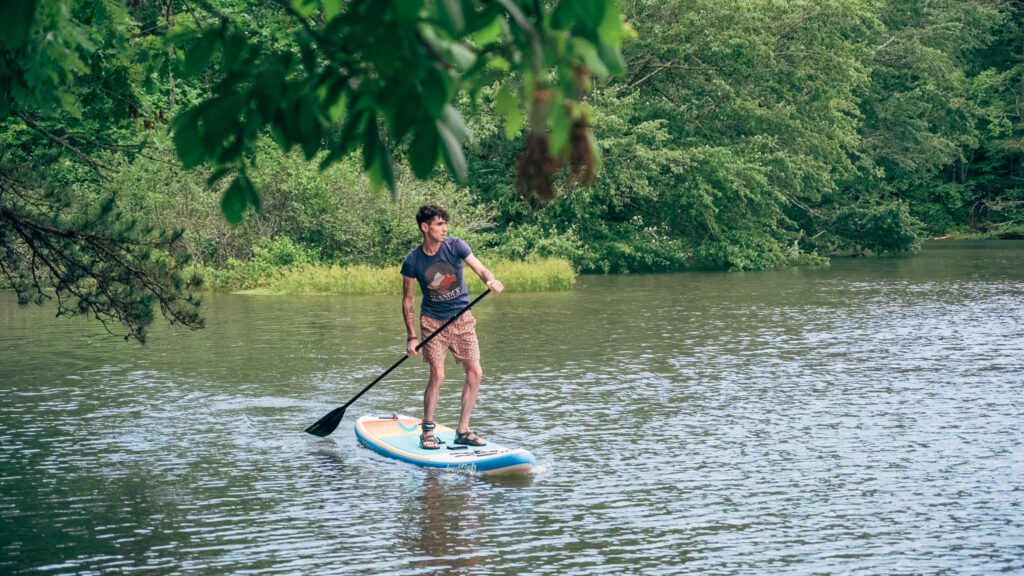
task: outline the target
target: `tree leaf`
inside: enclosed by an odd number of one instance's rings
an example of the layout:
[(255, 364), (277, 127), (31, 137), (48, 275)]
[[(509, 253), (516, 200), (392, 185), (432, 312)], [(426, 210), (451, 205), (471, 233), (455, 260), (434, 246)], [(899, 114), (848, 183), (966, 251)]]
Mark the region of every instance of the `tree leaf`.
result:
[(241, 147), (232, 144), (241, 144), (243, 133), (240, 114), (245, 100), (242, 95), (235, 93), (228, 93), (217, 98), (206, 102), (206, 107), (202, 109), (202, 129), (199, 135), (204, 151), (221, 163), (226, 164), (235, 160), (241, 154)]
[(449, 89), (450, 79), (447, 74), (436, 66), (432, 65), (427, 68), (425, 76), (420, 84), (424, 104), (426, 109), (431, 116), (435, 118), (440, 116), (443, 108), (448, 103), (449, 97)]
[(398, 39), (399, 33), (394, 23), (382, 26), (375, 32), (380, 35), (381, 41), (375, 44), (369, 57), (371, 61), (382, 78), (387, 78), (393, 75), (397, 66), (404, 62), (407, 58), (404, 44)]
[(472, 36), (472, 40), (478, 46), (484, 46), (500, 39), (502, 32), (501, 19), (495, 16), (488, 24), (475, 32)]
[(450, 104), (446, 104), (443, 109), (442, 114), (442, 121), (454, 134), (458, 138), (459, 142), (467, 142), (472, 140), (472, 133), (466, 125), (457, 110)]
[(230, 173), (234, 168), (232, 167), (221, 167), (214, 171), (207, 180), (207, 186), (212, 187), (221, 179), (226, 175)]
[(221, 209), (224, 216), (227, 221), (232, 224), (237, 224), (241, 222), (245, 210), (249, 204), (249, 193), (246, 189), (246, 184), (249, 180), (244, 176), (239, 174), (225, 192), (221, 199)]
[(461, 184), (465, 183), (467, 179), (467, 166), (466, 159), (461, 144), (455, 134), (443, 123), (439, 121), (436, 124), (437, 128), (443, 142), (442, 153), (448, 168), (453, 177)]
[(524, 118), (517, 93), (508, 85), (508, 84), (504, 84), (500, 89), (495, 99), (495, 108), (498, 113), (504, 117), (505, 125), (505, 135), (507, 139), (511, 139), (518, 135), (522, 127)]
[(423, 109), (417, 106), (411, 106), (405, 101), (391, 99), (386, 104), (390, 131), (387, 135), (394, 141), (400, 141), (417, 123), (424, 116)]
[(281, 106), (285, 90), (288, 88), (286, 77), (291, 58), (286, 56), (266, 60), (249, 90), (250, 98), (260, 119), (264, 123), (268, 122), (275, 117)]
[(368, 117), (364, 130), (363, 137), (363, 166), (365, 170), (369, 170), (373, 166), (378, 151), (381, 147), (380, 140), (379, 128), (377, 124), (377, 115), (370, 113)]
[(552, 156), (557, 158), (566, 148), (569, 141), (571, 130), (571, 120), (565, 106), (563, 98), (553, 98), (548, 113), (548, 121), (550, 128), (550, 145)]
[(338, 122), (344, 117), (348, 100), (343, 92), (335, 97), (333, 105), (328, 98), (327, 118), (332, 122)]
[(395, 3), (395, 9), (398, 21), (404, 25), (414, 22), (418, 19), (420, 10), (423, 6), (423, 0), (400, 0)]
[(575, 0), (561, 0), (556, 6), (551, 16), (551, 26), (557, 29), (570, 29), (577, 18), (577, 6), (578, 2)]
[(395, 190), (395, 183), (391, 156), (380, 136), (376, 113), (370, 113), (364, 131), (363, 153), (364, 159), (364, 168), (367, 172), (374, 187), (379, 188), (386, 185), (391, 190)]
[(322, 138), (322, 128), (316, 110), (315, 104), (311, 96), (307, 96), (296, 101), (296, 108), (294, 112), (298, 119), (298, 126), (301, 134), (299, 143), (302, 148), (307, 160), (312, 159), (320, 149)]
[(28, 38), (37, 4), (37, 0), (6, 0), (0, 3), (0, 47), (12, 50), (20, 48)]
[(365, 110), (359, 108), (357, 100), (350, 113), (342, 129), (342, 133), (335, 149), (339, 159), (355, 149), (358, 144), (358, 137), (359, 131), (363, 129), (367, 116)]
[(247, 194), (248, 201), (255, 211), (259, 212), (262, 207), (261, 198), (251, 181), (245, 173), (241, 174), (243, 186)]
[[(477, 42), (476, 36), (481, 30), (492, 26), (495, 22), (500, 10), (496, 2), (480, 2), (477, 0), (461, 0), (462, 4), (462, 9), (465, 20), (465, 27), (464, 34), (473, 38), (474, 42)], [(498, 28), (500, 34), (500, 24)]]
[(318, 7), (317, 3), (313, 0), (292, 0), (291, 4), (293, 9), (300, 15), (304, 17), (310, 17), (315, 13)]
[(439, 0), (438, 7), (440, 13), (441, 21), (452, 35), (457, 38), (462, 37), (465, 29), (465, 19), (463, 14), (461, 2), (458, 0)]
[(614, 0), (575, 0), (575, 12), (579, 22), (585, 26), (588, 32), (598, 31), (603, 21), (611, 11), (618, 15), (618, 8)]
[(437, 161), (440, 141), (436, 121), (430, 120), (419, 123), (409, 149), (409, 161), (415, 175), (420, 179), (426, 179), (431, 173)]
[(199, 165), (207, 158), (198, 134), (198, 108), (192, 108), (178, 115), (174, 121), (174, 132), (173, 139), (178, 156), (184, 168), (189, 169)]
[(246, 37), (240, 32), (230, 32), (226, 33), (222, 41), (222, 50), (225, 64), (229, 69), (233, 69), (242, 64), (241, 59), (247, 45)]
[(320, 171), (326, 170), (330, 166), (340, 160), (347, 152), (343, 151), (343, 149), (339, 147), (329, 148), (330, 152), (320, 161), (319, 166)]
[(626, 65), (619, 47), (611, 47), (605, 44), (601, 44), (598, 49), (602, 60), (605, 64), (610, 74), (614, 76), (622, 76), (626, 71)]
[(200, 74), (205, 68), (211, 57), (219, 39), (220, 33), (220, 29), (213, 29), (199, 36), (191, 45), (186, 48), (186, 56), (184, 70), (185, 76), (190, 77)]
[(487, 60), (487, 68), (489, 69), (498, 71), (503, 73), (507, 72), (511, 69), (511, 65), (509, 61), (504, 58), (500, 57), (489, 57)]
[(598, 76), (603, 78), (609, 76), (609, 71), (607, 67), (600, 57), (597, 48), (590, 42), (581, 38), (571, 38), (570, 45), (574, 54), (581, 59), (591, 72)]
[(324, 13), (325, 22), (329, 22), (341, 13), (342, 5), (342, 0), (322, 0)]
[(392, 192), (396, 189), (392, 162), (390, 154), (386, 148), (382, 144), (375, 157), (374, 165), (370, 168), (369, 173), (371, 179), (371, 183), (378, 188), (385, 186)]
[(449, 53), (452, 59), (452, 63), (458, 68), (463, 71), (470, 69), (476, 61), (477, 57), (475, 53), (467, 47), (461, 43), (456, 42), (451, 44), (449, 49)]
[(312, 39), (305, 35), (299, 38), (300, 57), (302, 64), (306, 71), (311, 76), (316, 76), (317, 72), (317, 56), (315, 47)]
[(624, 26), (617, 1), (612, 0), (607, 0), (604, 4), (600, 22), (597, 27), (598, 36), (602, 45), (606, 45), (617, 50), (626, 34), (626, 29)]

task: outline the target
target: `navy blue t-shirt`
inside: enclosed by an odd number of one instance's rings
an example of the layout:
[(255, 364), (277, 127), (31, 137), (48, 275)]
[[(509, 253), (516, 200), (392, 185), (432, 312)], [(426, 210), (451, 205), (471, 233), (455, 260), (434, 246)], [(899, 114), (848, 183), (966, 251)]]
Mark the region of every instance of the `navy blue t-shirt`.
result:
[(401, 269), (401, 275), (418, 280), (423, 296), (420, 314), (442, 320), (449, 320), (469, 304), (468, 290), (463, 276), (464, 260), (473, 253), (467, 243), (457, 237), (446, 237), (436, 254), (429, 256), (423, 251), (422, 244), (410, 252), (403, 263)]

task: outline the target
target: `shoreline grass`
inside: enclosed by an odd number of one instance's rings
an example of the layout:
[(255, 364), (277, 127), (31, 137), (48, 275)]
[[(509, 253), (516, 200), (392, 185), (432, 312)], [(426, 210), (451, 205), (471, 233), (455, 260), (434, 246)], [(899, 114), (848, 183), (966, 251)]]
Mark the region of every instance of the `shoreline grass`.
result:
[(930, 237), (929, 240), (1015, 240), (1024, 239), (1024, 224), (1019, 225), (1006, 225), (992, 230), (984, 231), (973, 230), (964, 228), (950, 231), (945, 234), (938, 237)]
[[(209, 291), (257, 295), (380, 295), (401, 294), (400, 267), (375, 267), (364, 265), (345, 266), (314, 264), (302, 264), (283, 268), (262, 268), (256, 271), (245, 271), (243, 265), (237, 265), (232, 269), (220, 270), (206, 268), (199, 270)], [(550, 258), (524, 261), (495, 260), (488, 263), (488, 267), (510, 292), (570, 291), (575, 285), (577, 274), (568, 260)], [(483, 282), (467, 267), (464, 275), (472, 292), (484, 290)]]

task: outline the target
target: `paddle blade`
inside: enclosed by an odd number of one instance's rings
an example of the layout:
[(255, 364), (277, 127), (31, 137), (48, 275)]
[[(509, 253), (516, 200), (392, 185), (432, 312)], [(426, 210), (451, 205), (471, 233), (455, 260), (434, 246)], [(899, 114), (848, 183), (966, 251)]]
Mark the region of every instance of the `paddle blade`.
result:
[(332, 433), (339, 425), (345, 413), (345, 407), (340, 407), (333, 410), (318, 421), (306, 429), (305, 432), (320, 437), (325, 437)]

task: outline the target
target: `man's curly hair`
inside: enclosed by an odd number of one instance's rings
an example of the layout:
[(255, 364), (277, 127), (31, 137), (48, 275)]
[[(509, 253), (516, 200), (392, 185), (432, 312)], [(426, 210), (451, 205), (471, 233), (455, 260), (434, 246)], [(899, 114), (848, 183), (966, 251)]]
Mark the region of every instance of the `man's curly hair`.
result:
[(446, 223), (449, 219), (449, 214), (441, 205), (429, 204), (420, 207), (416, 216), (416, 220), (418, 225), (431, 222), (434, 218), (440, 216)]

